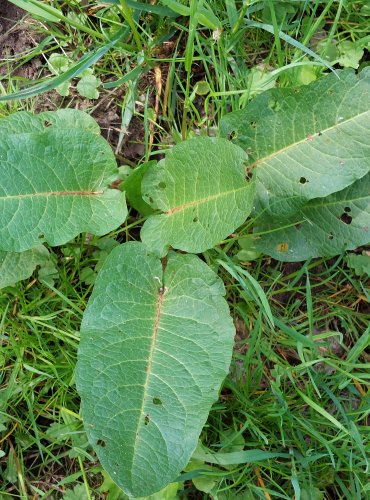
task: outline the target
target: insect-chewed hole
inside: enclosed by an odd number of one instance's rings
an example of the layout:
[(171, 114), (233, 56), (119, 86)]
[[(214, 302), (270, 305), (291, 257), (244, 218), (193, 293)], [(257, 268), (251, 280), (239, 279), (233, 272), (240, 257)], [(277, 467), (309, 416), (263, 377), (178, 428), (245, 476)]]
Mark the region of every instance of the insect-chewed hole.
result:
[(164, 182), (160, 182), (158, 185), (159, 188), (161, 189), (165, 189), (166, 187), (166, 183)]
[(328, 238), (329, 240), (333, 240), (334, 237), (332, 233), (329, 233)]
[(150, 421), (150, 419), (149, 415), (146, 415), (144, 419), (144, 425), (148, 425)]
[(106, 445), (106, 442), (104, 440), (100, 439), (98, 440), (97, 441), (97, 445), (103, 447), (103, 449)]
[(253, 177), (253, 172), (252, 168), (248, 167), (247, 167), (245, 171), (245, 177), (246, 181), (251, 181)]
[(152, 399), (154, 405), (162, 405), (163, 403), (161, 399), (157, 397), (154, 397), (153, 400)]
[(296, 224), (295, 227), (297, 230), (300, 230), (302, 226), (302, 224), (298, 223), (300, 224)]
[(237, 132), (235, 131), (233, 131), (228, 134), (228, 139), (231, 140), (235, 140), (237, 137)]
[(306, 177), (301, 177), (299, 180), (299, 181), (301, 184), (305, 184), (305, 183), (309, 182), (308, 179), (304, 178)]
[(198, 217), (194, 217), (193, 220), (194, 224), (195, 223), (199, 221), (199, 218)]
[(38, 239), (43, 240), (45, 237), (45, 235), (43, 234), (39, 234), (38, 237)]
[(344, 207), (344, 212), (348, 213), (351, 212), (351, 208), (349, 207)]
[(44, 120), (44, 125), (45, 127), (49, 127), (52, 126), (52, 122), (48, 120)]
[(340, 216), (340, 220), (344, 223), (348, 225), (350, 225), (352, 221), (352, 217), (347, 213), (345, 212)]
[(269, 108), (273, 111), (275, 112), (281, 109), (281, 103), (275, 99), (271, 99), (268, 104)]

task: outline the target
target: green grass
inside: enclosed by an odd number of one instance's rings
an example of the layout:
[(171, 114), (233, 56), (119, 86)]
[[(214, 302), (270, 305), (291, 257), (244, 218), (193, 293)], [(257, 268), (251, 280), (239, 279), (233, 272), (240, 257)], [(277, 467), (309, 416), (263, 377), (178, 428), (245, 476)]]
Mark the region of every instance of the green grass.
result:
[[(321, 259), (296, 265), (279, 263), (258, 255), (252, 262), (238, 262), (239, 238), (248, 232), (248, 223), (220, 247), (205, 254), (204, 258), (223, 278), (237, 333), (233, 363), (218, 402), (213, 408), (200, 440), (206, 448), (231, 452), (256, 449), (277, 454), (276, 458), (253, 463), (242, 462), (211, 467), (199, 482), (188, 471), (178, 493), (179, 498), (250, 499), (365, 499), (370, 493), (366, 479), (369, 469), (369, 356), (370, 332), (369, 281), (357, 277), (347, 268), (344, 256), (329, 260)], [(32, 20), (32, 29), (38, 41), (33, 49), (1, 62), (0, 91), (16, 92), (36, 84), (16, 75), (33, 58), (41, 57), (42, 65), (37, 74), (42, 90), (50, 87), (51, 76), (46, 62), (52, 53), (66, 53), (74, 65), (89, 51), (101, 50), (92, 67), (95, 75), (103, 81), (99, 101), (81, 99), (73, 79), (70, 97), (60, 97), (53, 90), (44, 95), (31, 90), (29, 99), (0, 102), (0, 117), (21, 109), (32, 111), (80, 106), (95, 116), (114, 107), (122, 119), (119, 128), (109, 136), (120, 163), (132, 165), (157, 155), (164, 147), (197, 133), (214, 133), (221, 117), (228, 111), (243, 108), (251, 97), (271, 85), (290, 86), (321, 75), (327, 69), (302, 51), (302, 46), (318, 52), (317, 37), (324, 27), (328, 38), (317, 54), (323, 58), (332, 40), (354, 42), (364, 49), (369, 40), (367, 2), (245, 2), (245, 10), (239, 2), (212, 0), (207, 4), (213, 13), (204, 19), (199, 14), (200, 1), (191, 0), (186, 16), (168, 18), (134, 10), (131, 14), (124, 2), (113, 8), (104, 6), (97, 17), (97, 2), (33, 2), (62, 10), (63, 17), (59, 24), (40, 19)], [(0, 292), (1, 355), (0, 404), (0, 498), (101, 498), (116, 499), (118, 494), (105, 475), (84, 434), (74, 380), (81, 317), (92, 288), (91, 275), (115, 239), (119, 241), (137, 239), (141, 221), (134, 212), (121, 229), (108, 237), (89, 240), (84, 236), (62, 248), (53, 249), (59, 274), (52, 286), (40, 281), (37, 276)], [(145, 154), (135, 159), (125, 157), (124, 130), (131, 132), (134, 118), (143, 134), (129, 137), (129, 142), (143, 142)], [(135, 26), (104, 54), (109, 41), (121, 26)], [(196, 83), (207, 81), (209, 95), (196, 94)], [(215, 16), (221, 23), (218, 32), (203, 23), (212, 23)], [(259, 27), (243, 22), (245, 12)], [(281, 37), (280, 30), (292, 37), (288, 42)], [(367, 51), (358, 64), (367, 65)], [(260, 26), (270, 25), (272, 33)]]

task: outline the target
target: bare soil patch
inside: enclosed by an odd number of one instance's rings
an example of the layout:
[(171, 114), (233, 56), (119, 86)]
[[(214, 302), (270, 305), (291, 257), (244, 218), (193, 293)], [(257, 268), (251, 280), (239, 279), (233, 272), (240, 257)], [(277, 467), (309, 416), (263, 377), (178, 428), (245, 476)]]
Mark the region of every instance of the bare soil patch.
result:
[(37, 57), (20, 66), (18, 60), (13, 60), (15, 55), (27, 54), (34, 48), (38, 41), (38, 36), (27, 22), (23, 21), (26, 12), (12, 4), (7, 0), (0, 0), (0, 75), (8, 75), (9, 71), (13, 76), (17, 76), (30, 79), (31, 80), (36, 78), (42, 64), (41, 58)]

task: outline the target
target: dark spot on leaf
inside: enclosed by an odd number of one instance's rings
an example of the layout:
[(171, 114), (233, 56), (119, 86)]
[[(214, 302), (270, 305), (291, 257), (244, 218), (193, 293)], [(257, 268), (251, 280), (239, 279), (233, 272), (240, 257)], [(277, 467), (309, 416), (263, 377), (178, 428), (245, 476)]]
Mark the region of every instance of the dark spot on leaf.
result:
[(318, 133), (318, 136), (322, 136), (322, 132), (320, 130)]
[(195, 223), (199, 221), (199, 218), (198, 217), (194, 217), (193, 220), (194, 224)]
[(250, 126), (255, 129), (257, 127), (257, 123), (255, 121), (251, 121), (253, 122), (250, 122)]
[(159, 188), (164, 189), (166, 188), (166, 183), (164, 182), (160, 182), (158, 186)]
[(106, 442), (104, 440), (100, 439), (97, 441), (97, 445), (103, 447), (103, 449), (106, 445)]
[(299, 181), (301, 184), (305, 184), (305, 183), (309, 182), (305, 177), (301, 177), (299, 180)]
[(149, 415), (146, 415), (144, 419), (144, 425), (148, 425), (150, 421), (150, 419)]
[(302, 224), (296, 224), (295, 227), (297, 230), (300, 230), (302, 226)]
[(156, 405), (162, 405), (163, 403), (161, 399), (156, 397), (154, 397), (153, 400), (153, 404)]
[(282, 252), (287, 252), (289, 247), (288, 243), (279, 243), (277, 246), (277, 251)]
[(154, 201), (152, 197), (148, 197), (149, 202), (152, 203), (154, 202), (152, 201)]
[(351, 212), (351, 208), (349, 207), (344, 207), (344, 212), (348, 213)]
[(45, 235), (43, 234), (41, 234), (37, 237), (41, 240), (43, 240), (45, 237)]
[(332, 233), (329, 233), (328, 238), (329, 240), (333, 240), (334, 237)]
[(52, 122), (48, 121), (50, 120), (45, 120), (44, 122), (44, 126), (47, 127), (48, 127), (52, 126)]
[(352, 221), (352, 217), (347, 213), (345, 212), (340, 216), (340, 220), (344, 223), (348, 225), (350, 225)]

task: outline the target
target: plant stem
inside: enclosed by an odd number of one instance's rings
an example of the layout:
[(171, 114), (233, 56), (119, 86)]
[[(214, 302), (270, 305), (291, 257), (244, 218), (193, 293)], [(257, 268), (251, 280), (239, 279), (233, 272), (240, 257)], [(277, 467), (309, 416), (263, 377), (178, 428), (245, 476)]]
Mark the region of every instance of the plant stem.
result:
[(250, 4), (250, 0), (245, 0), (245, 1), (240, 11), (240, 13), (237, 21), (232, 30), (232, 33), (233, 35), (237, 33), (242, 23), (246, 12)]
[(132, 16), (131, 9), (127, 6), (126, 1), (126, 0), (120, 0), (120, 3), (123, 15), (128, 24), (132, 31), (133, 36), (137, 46), (139, 52), (143, 52), (143, 47), (141, 41), (141, 39), (136, 27), (134, 20)]

